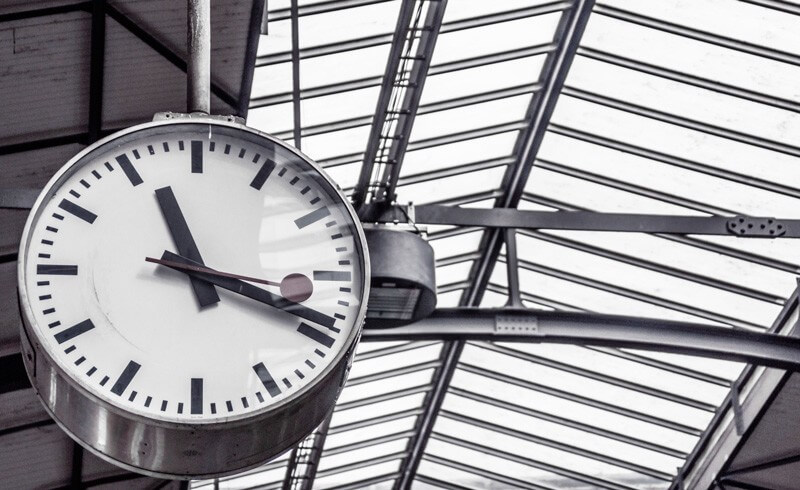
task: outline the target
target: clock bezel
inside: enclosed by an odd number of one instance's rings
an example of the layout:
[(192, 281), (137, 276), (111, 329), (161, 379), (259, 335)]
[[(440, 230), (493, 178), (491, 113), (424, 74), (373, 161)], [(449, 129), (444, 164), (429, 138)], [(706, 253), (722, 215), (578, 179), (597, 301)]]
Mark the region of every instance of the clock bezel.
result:
[[(124, 448), (112, 448), (106, 443), (103, 450), (93, 447), (107, 434), (99, 434), (97, 423), (101, 419), (132, 428), (144, 426), (159, 434), (158, 440), (169, 434), (178, 447), (196, 446), (201, 448), (220, 437), (221, 432), (237, 433), (237, 438), (249, 439), (246, 434), (264, 432), (256, 429), (267, 420), (286, 415), (287, 410), (307, 402), (330, 401), (331, 409), (343, 387), (365, 319), (369, 289), (370, 268), (365, 236), (357, 214), (339, 187), (317, 163), (297, 149), (270, 135), (228, 119), (200, 118), (193, 114), (191, 118), (173, 118), (136, 125), (108, 136), (85, 148), (65, 163), (46, 184), (32, 208), (23, 230), (18, 259), (18, 287), (24, 362), (29, 379), (48, 412), (64, 430), (85, 447), (99, 456), (123, 467), (153, 476), (182, 477), (198, 477), (217, 476), (238, 472), (264, 462), (260, 452), (250, 456), (248, 462), (228, 470), (210, 472), (204, 471), (215, 464), (205, 458), (171, 456), (181, 461), (166, 468), (141, 466), (129, 462)], [(43, 205), (50, 200), (62, 183), (83, 167), (82, 162), (94, 152), (118, 140), (152, 128), (184, 125), (219, 126), (250, 134), (250, 138), (262, 138), (290, 152), (319, 174), (321, 182), (328, 185), (331, 197), (338, 196), (353, 222), (353, 239), (360, 254), (362, 299), (353, 326), (333, 359), (308, 383), (283, 399), (258, 410), (215, 420), (189, 420), (181, 422), (153, 418), (127, 410), (100, 397), (84, 386), (83, 380), (61, 366), (49, 348), (38, 338), (33, 325), (35, 318), (25, 282), (27, 258), (32, 228), (40, 217)], [(320, 423), (325, 414), (315, 413), (302, 424), (302, 430), (287, 430), (279, 439), (268, 443), (284, 449), (270, 456), (276, 456), (298, 441)], [(265, 446), (269, 437), (250, 437), (250, 444)], [(215, 436), (202, 438), (201, 434), (210, 434)], [(234, 439), (230, 442), (248, 443)]]

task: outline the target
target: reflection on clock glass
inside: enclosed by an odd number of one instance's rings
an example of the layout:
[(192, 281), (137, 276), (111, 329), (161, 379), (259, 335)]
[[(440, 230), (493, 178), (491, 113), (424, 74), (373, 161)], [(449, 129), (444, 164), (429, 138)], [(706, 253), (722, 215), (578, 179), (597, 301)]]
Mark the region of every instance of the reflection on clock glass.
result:
[(297, 393), (324, 373), (348, 342), (360, 311), (363, 284), (362, 255), (352, 216), (335, 189), (301, 156), (265, 138), (227, 126), (188, 123), (151, 127), (112, 141), (86, 155), (52, 187), (31, 225), (26, 253), (25, 286), (40, 339), (61, 368), (98, 397), (128, 411), (167, 421), (218, 422), (263, 410)]

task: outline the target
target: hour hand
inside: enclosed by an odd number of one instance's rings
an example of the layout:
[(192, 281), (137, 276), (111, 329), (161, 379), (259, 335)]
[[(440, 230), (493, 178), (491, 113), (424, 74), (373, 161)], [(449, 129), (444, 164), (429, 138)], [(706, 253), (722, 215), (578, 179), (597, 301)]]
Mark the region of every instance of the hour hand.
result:
[[(160, 261), (156, 262), (201, 280), (268, 305), (338, 332), (338, 329), (334, 326), (335, 318), (313, 309), (290, 300), (282, 296), (270, 292), (239, 279), (233, 278), (228, 275), (221, 275), (216, 271), (186, 257), (165, 250)], [(193, 267), (187, 267), (180, 265), (183, 264)]]
[[(175, 244), (180, 255), (188, 257), (203, 266), (203, 260), (199, 251), (171, 187), (166, 187), (156, 189), (155, 193), (169, 230)], [(201, 307), (209, 306), (221, 301), (213, 285), (190, 275), (190, 281), (196, 297)]]

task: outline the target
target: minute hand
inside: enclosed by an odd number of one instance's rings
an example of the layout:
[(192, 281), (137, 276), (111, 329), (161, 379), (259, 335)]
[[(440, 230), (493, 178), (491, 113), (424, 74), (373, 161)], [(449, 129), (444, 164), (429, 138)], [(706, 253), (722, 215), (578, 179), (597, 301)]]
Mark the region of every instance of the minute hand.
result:
[[(166, 265), (166, 266), (202, 280), (206, 282), (287, 312), (335, 331), (339, 330), (334, 327), (335, 319), (318, 311), (297, 303), (241, 280), (233, 278), (220, 276), (204, 272), (183, 269)], [(204, 265), (182, 256), (165, 250), (160, 259), (206, 268)]]

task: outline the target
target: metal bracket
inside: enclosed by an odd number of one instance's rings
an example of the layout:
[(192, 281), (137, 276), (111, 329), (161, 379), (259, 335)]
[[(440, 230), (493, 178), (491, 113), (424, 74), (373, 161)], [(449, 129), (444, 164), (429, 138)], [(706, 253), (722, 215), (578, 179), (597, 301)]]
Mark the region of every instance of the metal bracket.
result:
[(778, 220), (774, 218), (766, 218), (742, 216), (737, 216), (728, 220), (726, 224), (727, 230), (732, 234), (740, 236), (777, 237), (783, 236), (787, 230), (786, 226)]
[(161, 121), (177, 119), (190, 120), (206, 120), (210, 119), (220, 121), (233, 123), (243, 125), (245, 125), (245, 119), (241, 117), (233, 115), (212, 115), (201, 113), (186, 113), (164, 112), (154, 114), (153, 121)]
[(740, 394), (738, 382), (737, 380), (732, 383), (730, 395), (731, 399), (731, 404), (733, 411), (733, 417), (737, 435), (742, 436), (745, 431), (745, 425), (743, 412), (740, 400)]
[(531, 316), (501, 315), (497, 315), (495, 322), (495, 334), (528, 336), (533, 335), (540, 335), (538, 325), (538, 318)]

